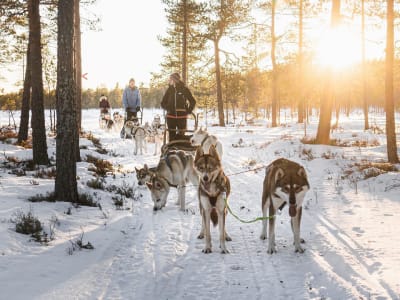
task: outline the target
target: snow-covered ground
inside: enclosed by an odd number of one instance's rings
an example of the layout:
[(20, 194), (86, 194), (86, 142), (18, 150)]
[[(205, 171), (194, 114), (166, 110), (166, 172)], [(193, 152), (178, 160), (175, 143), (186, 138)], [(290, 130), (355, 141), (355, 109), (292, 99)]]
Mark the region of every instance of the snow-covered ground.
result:
[[(340, 129), (331, 135), (344, 143), (358, 141), (372, 145), (367, 147), (340, 147), (303, 144), (299, 141), (304, 135), (304, 127), (289, 120), (282, 127), (270, 128), (264, 123), (248, 126), (208, 127), (208, 131), (218, 136), (224, 147), (223, 164), (225, 172), (230, 177), (232, 188), (230, 203), (232, 210), (243, 219), (248, 220), (261, 215), (261, 195), (265, 169), (261, 168), (280, 156), (291, 159), (305, 166), (311, 187), (305, 198), (301, 234), (306, 241), (304, 254), (295, 253), (287, 208), (278, 217), (276, 233), (277, 254), (267, 255), (267, 241), (260, 240), (261, 222), (243, 224), (230, 215), (227, 218), (227, 230), (233, 239), (228, 245), (229, 255), (218, 252), (218, 229), (212, 228), (213, 253), (205, 255), (201, 252), (205, 241), (197, 239), (201, 224), (196, 187), (187, 187), (187, 212), (180, 212), (176, 203), (177, 191), (171, 193), (166, 207), (161, 211), (153, 212), (150, 194), (146, 187), (137, 186), (134, 170), (145, 163), (155, 167), (159, 158), (152, 155), (154, 144), (148, 144), (148, 154), (133, 156), (133, 141), (120, 139), (118, 132), (99, 130), (97, 110), (84, 110), (83, 115), (83, 129), (99, 139), (108, 154), (99, 154), (91, 141), (81, 138), (81, 154), (84, 161), (87, 154), (109, 160), (115, 167), (114, 175), (105, 177), (105, 186), (133, 187), (134, 198), (126, 198), (122, 210), (116, 210), (112, 200), (118, 195), (113, 191), (89, 188), (86, 183), (95, 178), (87, 161), (78, 163), (79, 193), (90, 193), (102, 207), (72, 207), (70, 203), (28, 202), (29, 197), (54, 191), (54, 180), (34, 177), (37, 171), (27, 171), (25, 176), (17, 176), (3, 166), (14, 158), (24, 160), (32, 158), (31, 150), (0, 142), (0, 282), (0, 299), (381, 299), (400, 299), (400, 242), (398, 233), (400, 204), (400, 177), (398, 172), (388, 172), (365, 179), (363, 174), (378, 170), (371, 167), (361, 171), (357, 166), (386, 160), (385, 135), (363, 131), (362, 115), (354, 113), (348, 118), (341, 116)], [(40, 220), (46, 232), (53, 232), (54, 239), (45, 245), (32, 241), (30, 237), (16, 232), (14, 220), (18, 214), (31, 212)], [(84, 244), (91, 243), (95, 249), (73, 250), (79, 238)], [(48, 137), (49, 156), (55, 158), (55, 139)], [(318, 120), (313, 119), (307, 129), (307, 135), (314, 136)], [(383, 115), (371, 117), (371, 121), (383, 127)], [(145, 120), (151, 120), (158, 110), (145, 110)], [(7, 114), (1, 112), (0, 125), (8, 124)], [(242, 138), (242, 147), (232, 147)], [(209, 126), (214, 120), (208, 115)]]

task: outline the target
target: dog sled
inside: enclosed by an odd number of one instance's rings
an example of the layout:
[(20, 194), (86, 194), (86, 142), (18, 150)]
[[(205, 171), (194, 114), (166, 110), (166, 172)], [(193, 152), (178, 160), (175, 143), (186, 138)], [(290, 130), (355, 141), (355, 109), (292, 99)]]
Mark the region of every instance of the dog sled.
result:
[(192, 112), (189, 116), (188, 121), (191, 120), (195, 121), (194, 122), (194, 129), (190, 129), (180, 130), (180, 134), (178, 134), (176, 139), (171, 141), (170, 140), (167, 144), (167, 133), (171, 131), (175, 131), (177, 129), (168, 129), (166, 125), (165, 127), (163, 139), (163, 144), (161, 148), (161, 154), (164, 154), (171, 150), (175, 150), (194, 151), (197, 149), (197, 146), (193, 146), (190, 141), (191, 136), (192, 138), (192, 133), (196, 131), (198, 126), (198, 117), (193, 113)]

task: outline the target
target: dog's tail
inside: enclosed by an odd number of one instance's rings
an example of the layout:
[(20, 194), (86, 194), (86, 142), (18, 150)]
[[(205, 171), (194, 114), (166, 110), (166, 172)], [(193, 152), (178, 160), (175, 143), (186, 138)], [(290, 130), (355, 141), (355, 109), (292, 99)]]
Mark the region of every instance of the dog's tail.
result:
[(213, 224), (215, 227), (218, 223), (218, 216), (217, 212), (215, 208), (213, 208), (210, 213), (210, 217)]

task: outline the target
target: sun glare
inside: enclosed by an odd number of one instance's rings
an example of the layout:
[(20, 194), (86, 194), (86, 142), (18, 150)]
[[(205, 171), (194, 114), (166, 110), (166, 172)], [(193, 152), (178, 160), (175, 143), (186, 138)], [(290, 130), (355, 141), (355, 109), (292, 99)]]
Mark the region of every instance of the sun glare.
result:
[(328, 30), (320, 40), (317, 46), (316, 53), (316, 63), (322, 66), (329, 66), (338, 69), (343, 69), (348, 67), (361, 61), (361, 45), (359, 36), (347, 29), (341, 28)]

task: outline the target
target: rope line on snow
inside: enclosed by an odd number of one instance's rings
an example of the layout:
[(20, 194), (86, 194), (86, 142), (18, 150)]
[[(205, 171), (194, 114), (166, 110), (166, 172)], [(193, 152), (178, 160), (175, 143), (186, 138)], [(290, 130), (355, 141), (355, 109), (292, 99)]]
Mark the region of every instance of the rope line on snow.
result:
[(258, 221), (267, 220), (274, 218), (275, 218), (275, 215), (274, 215), (267, 217), (257, 217), (253, 219), (249, 220), (244, 220), (242, 219), (234, 213), (233, 212), (230, 207), (228, 203), (226, 196), (224, 199), (225, 205), (227, 208), (230, 214), (234, 217), (239, 221), (243, 223), (253, 223)]

